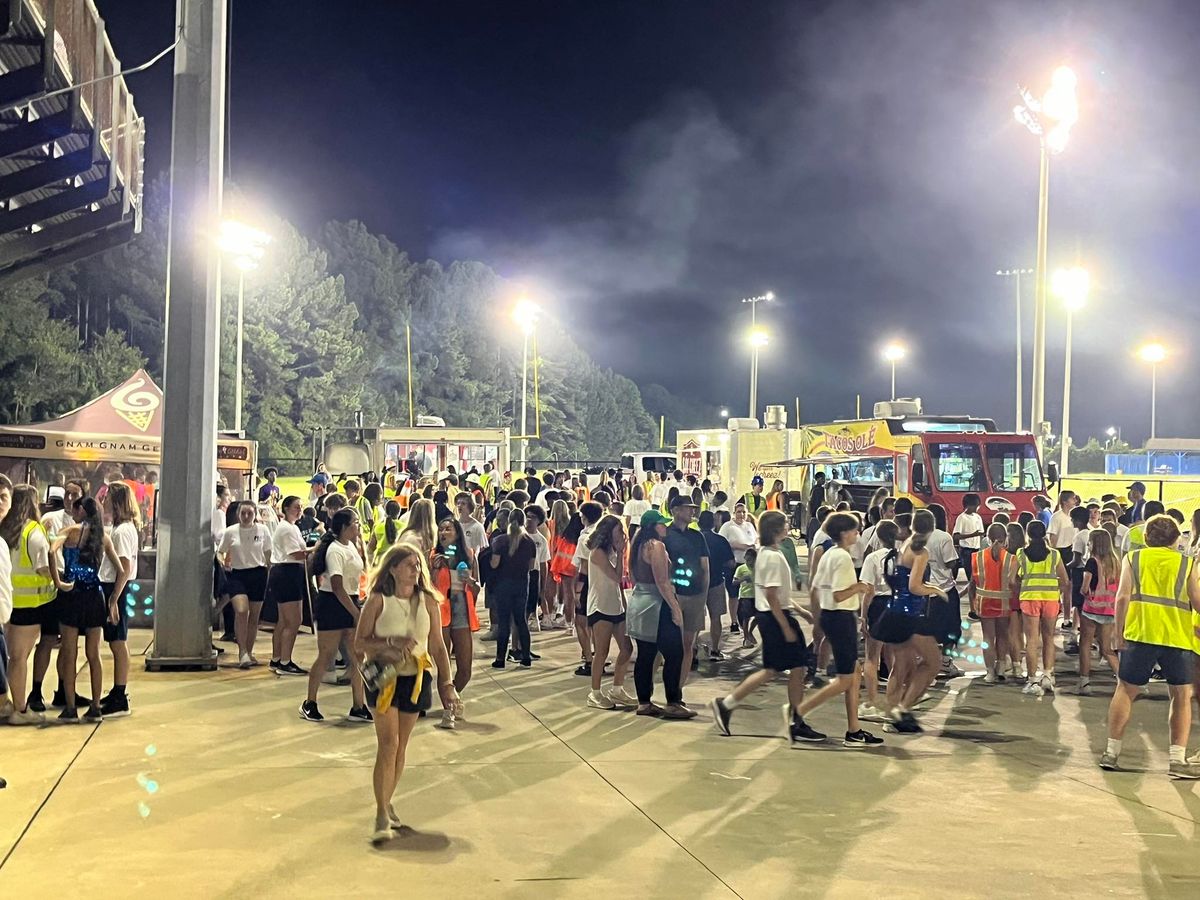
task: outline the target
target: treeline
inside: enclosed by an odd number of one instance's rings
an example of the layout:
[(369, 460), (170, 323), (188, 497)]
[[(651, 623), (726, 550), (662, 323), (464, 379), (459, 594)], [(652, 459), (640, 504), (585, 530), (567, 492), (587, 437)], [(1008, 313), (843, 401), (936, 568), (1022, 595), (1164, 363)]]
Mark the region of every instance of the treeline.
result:
[[(412, 325), (414, 410), (459, 426), (520, 426), (521, 336), (509, 317), (518, 289), (480, 262), (413, 261), (403, 250), (358, 222), (330, 222), (310, 239), (285, 220), (252, 221), (274, 238), (260, 266), (245, 275), (245, 352), (243, 426), (267, 459), (304, 458), (313, 428), (351, 425), (359, 408), (367, 424), (407, 425), (409, 418), (405, 325)], [(148, 189), (143, 232), (129, 244), (6, 289), (0, 294), (0, 419), (11, 423), (47, 419), (73, 408), (143, 365), (161, 380), (166, 259), (167, 192), (161, 179)], [(658, 385), (647, 386), (654, 416), (633, 381), (597, 365), (551, 317), (538, 323), (542, 439), (530, 445), (532, 457), (613, 459), (625, 450), (657, 447), (659, 414), (668, 416), (668, 444), (677, 428), (715, 423), (717, 409), (676, 398)], [(238, 270), (227, 265), (222, 302), (220, 417), (222, 427), (232, 427)], [(227, 211), (237, 216), (236, 193)]]

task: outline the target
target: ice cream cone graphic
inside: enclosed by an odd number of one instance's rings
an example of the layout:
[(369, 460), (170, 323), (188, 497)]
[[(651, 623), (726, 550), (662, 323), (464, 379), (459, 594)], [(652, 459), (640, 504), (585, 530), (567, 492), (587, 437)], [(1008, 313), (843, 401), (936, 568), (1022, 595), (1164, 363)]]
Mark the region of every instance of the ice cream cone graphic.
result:
[(114, 393), (110, 402), (115, 412), (141, 432), (145, 433), (151, 425), (154, 415), (161, 403), (160, 397), (149, 391), (141, 390), (146, 383), (144, 379), (139, 379), (124, 386)]

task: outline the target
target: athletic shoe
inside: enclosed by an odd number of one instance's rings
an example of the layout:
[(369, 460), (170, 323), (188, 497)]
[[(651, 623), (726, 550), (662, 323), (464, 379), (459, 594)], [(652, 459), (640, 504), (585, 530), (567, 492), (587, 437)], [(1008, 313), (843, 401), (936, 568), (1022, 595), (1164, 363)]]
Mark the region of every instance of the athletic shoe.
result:
[(885, 732), (892, 733), (914, 735), (922, 734), (924, 730), (912, 714), (906, 711), (901, 713), (893, 720), (885, 724), (884, 728)]
[(79, 724), (81, 720), (75, 708), (64, 708), (57, 717), (58, 724)]
[(28, 695), (27, 702), (27, 709), (39, 713), (45, 713), (46, 707), (43, 698), (40, 692), (32, 692)]
[(8, 716), (7, 724), (17, 726), (28, 725), (40, 725), (44, 723), (45, 719), (44, 715), (35, 711), (27, 708), (24, 712), (15, 710)]
[(501, 659), (496, 659), (491, 664), (492, 669), (504, 669), (506, 665), (505, 661)]
[(740, 624), (736, 621), (731, 622), (730, 629), (730, 634), (736, 634), (740, 632)]
[(1200, 780), (1200, 765), (1186, 762), (1170, 762), (1168, 773), (1172, 779), (1181, 780)]
[(323, 684), (338, 686), (347, 686), (351, 683), (349, 675), (340, 675), (335, 671), (327, 671), (322, 676), (321, 680)]
[(936, 677), (938, 679), (951, 679), (961, 677), (964, 673), (948, 658), (943, 657), (942, 666)]
[(824, 742), (828, 736), (814, 730), (799, 716), (793, 716), (790, 722), (788, 730), (789, 743), (794, 750), (805, 743), (817, 743)]
[(128, 696), (123, 694), (119, 697), (114, 697), (111, 693), (103, 699), (100, 708), (103, 716), (107, 718), (112, 718), (125, 717), (131, 715), (131, 712), (128, 700)]
[(741, 645), (743, 649), (752, 649), (757, 646), (757, 642), (751, 634), (745, 632)]
[(448, 730), (454, 730), (456, 726), (454, 714), (452, 710), (444, 709), (440, 721), (436, 723), (436, 727)]
[(586, 700), (586, 705), (593, 708), (610, 710), (615, 708), (615, 704), (603, 691), (591, 690), (588, 694)]
[(218, 639), (219, 641), (229, 643), (236, 643), (237, 641), (236, 635), (232, 632), (224, 632)]
[(723, 661), (727, 659), (726, 655), (719, 650), (715, 650), (709, 649), (708, 660), (716, 662)]
[(635, 714), (639, 716), (656, 717), (661, 717), (663, 714), (663, 709), (652, 702), (645, 704), (639, 704)]
[(887, 717), (882, 710), (868, 703), (860, 703), (858, 710), (858, 718), (863, 721), (878, 722), (882, 723), (887, 721)]
[(855, 732), (846, 732), (842, 745), (844, 748), (855, 749), (873, 748), (881, 745), (885, 742), (880, 738), (864, 730), (861, 729)]
[(250, 654), (243, 652), (240, 657), (238, 668), (243, 669), (250, 669), (254, 664), (251, 659)]
[(393, 839), (394, 835), (393, 827), (389, 819), (387, 827), (381, 828), (377, 827), (373, 829), (370, 841), (374, 847), (380, 847), (384, 844)]
[(540, 633), (542, 630), (542, 625), (540, 617), (531, 616), (529, 619), (529, 627), (531, 632), (536, 633)]
[(1055, 685), (1053, 676), (1046, 674), (1040, 680), (1039, 685), (1044, 693), (1055, 693)]
[(697, 717), (697, 712), (680, 703), (681, 704), (669, 704), (662, 712), (663, 719), (680, 720), (685, 720)]
[(0, 705), (0, 722), (6, 721), (12, 714), (15, 710), (15, 708), (11, 701), (6, 697)]
[(276, 672), (277, 675), (284, 676), (308, 676), (308, 670), (301, 668), (294, 661), (290, 661), (286, 663), (281, 663)]
[(1039, 688), (1039, 684), (1040, 678), (1036, 676), (1033, 678), (1028, 680), (1022, 690), (1022, 694), (1027, 695), (1034, 695)]
[(1059, 630), (1065, 633), (1070, 633), (1072, 630), (1072, 622), (1068, 620), (1061, 621), (1059, 626)]
[(1068, 655), (1079, 655), (1080, 651), (1080, 647), (1077, 638), (1072, 637), (1064, 644), (1064, 653)]
[(710, 703), (710, 708), (713, 718), (714, 724), (719, 733), (725, 736), (729, 736), (731, 732), (729, 725), (732, 713), (732, 710), (728, 709), (720, 698), (714, 698)]
[(347, 668), (347, 662), (344, 657), (340, 655), (335, 659), (334, 666), (336, 668)]
[(1092, 696), (1092, 691), (1089, 679), (1084, 679), (1080, 681), (1078, 688), (1078, 694), (1081, 696)]
[(497, 641), (497, 636), (494, 629), (489, 629), (480, 635), (480, 640), (484, 642), (493, 642)]
[(271, 659), (268, 666), (270, 671), (275, 674), (278, 674), (278, 670), (280, 669), (281, 665), (280, 661), (276, 659)]
[(305, 700), (299, 708), (299, 717), (310, 722), (320, 722), (324, 721), (324, 716), (320, 713), (316, 701)]
[(574, 673), (576, 676), (587, 677), (591, 677), (591, 667), (590, 663), (583, 663), (576, 669)]
[(1200, 765), (1200, 750), (1198, 752), (1187, 758), (1187, 763), (1195, 765)]
[(261, 665), (260, 661), (259, 661), (255, 655), (251, 652), (249, 655), (252, 666), (256, 667)]
[(1111, 771), (1120, 771), (1117, 756), (1106, 751), (1101, 755), (1099, 762), (1099, 767), (1104, 770)]
[[(65, 693), (64, 688), (60, 685), (53, 694), (51, 705), (56, 708), (62, 708), (66, 706)], [(90, 707), (92, 704), (92, 700), (83, 695), (76, 693), (75, 704), (77, 708), (82, 707)]]
[(1156, 666), (1155, 667), (1150, 674), (1149, 680), (1161, 682), (1165, 680), (1165, 676), (1160, 667)]
[(985, 674), (982, 682), (989, 685), (994, 685), (998, 683), (998, 676), (994, 672), (990, 671)]
[(628, 693), (623, 686), (613, 686), (608, 689), (606, 695), (613, 703), (616, 708), (626, 709), (635, 707), (639, 704), (636, 698)]
[(351, 708), (347, 716), (347, 720), (353, 723), (369, 723), (373, 721), (372, 714), (366, 705)]
[(534, 656), (533, 654), (527, 654), (518, 661), (520, 666), (525, 668), (529, 668), (531, 667)]

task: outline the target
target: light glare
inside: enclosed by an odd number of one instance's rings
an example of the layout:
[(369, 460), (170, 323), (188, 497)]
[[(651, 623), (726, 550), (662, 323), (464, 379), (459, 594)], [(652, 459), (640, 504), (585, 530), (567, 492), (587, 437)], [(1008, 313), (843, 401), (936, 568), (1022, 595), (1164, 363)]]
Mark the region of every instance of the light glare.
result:
[(749, 335), (749, 341), (752, 347), (759, 348), (766, 346), (769, 341), (769, 336), (766, 330), (761, 328), (754, 328)]
[(903, 345), (894, 342), (886, 345), (883, 349), (882, 354), (884, 359), (889, 362), (896, 362), (904, 358), (906, 354), (906, 349)]
[(512, 314), (514, 321), (524, 334), (530, 335), (535, 327), (539, 312), (537, 305), (524, 296), (517, 302)]
[(1087, 271), (1079, 267), (1074, 267), (1067, 269), (1059, 269), (1054, 272), (1052, 278), (1052, 290), (1064, 303), (1069, 310), (1074, 311), (1081, 309), (1085, 303), (1090, 287), (1090, 279)]
[(1145, 362), (1156, 365), (1164, 361), (1167, 355), (1165, 347), (1161, 343), (1154, 342), (1145, 345), (1139, 349), (1138, 354), (1141, 359)]

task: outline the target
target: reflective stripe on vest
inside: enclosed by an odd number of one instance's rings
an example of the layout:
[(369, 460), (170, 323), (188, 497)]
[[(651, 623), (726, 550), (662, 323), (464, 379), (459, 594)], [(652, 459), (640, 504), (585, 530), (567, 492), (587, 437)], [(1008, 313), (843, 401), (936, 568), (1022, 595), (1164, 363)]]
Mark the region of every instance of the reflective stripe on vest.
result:
[(747, 508), (749, 514), (756, 515), (761, 511), (766, 508), (766, 502), (761, 494), (755, 494), (751, 491), (744, 495), (743, 500)]
[(1022, 601), (1036, 601), (1047, 602), (1059, 600), (1059, 583), (1057, 575), (1057, 566), (1060, 560), (1059, 555), (1052, 551), (1039, 563), (1028, 558), (1023, 550), (1019, 554), (1020, 597)]
[(1002, 547), (1000, 559), (994, 559), (989, 548), (983, 548), (974, 554), (974, 576), (977, 596), (986, 599), (1007, 599), (1011, 593), (1004, 581), (1008, 562), (1008, 551)]
[(29, 553), (28, 542), (35, 530), (45, 531), (37, 521), (29, 521), (23, 529), (19, 541), (17, 558), (13, 566), (11, 578), (14, 608), (37, 608), (51, 601), (54, 595), (54, 587), (51, 577), (38, 574)]
[(1192, 609), (1188, 597), (1188, 580), (1193, 560), (1174, 550), (1161, 547), (1148, 547), (1129, 554), (1132, 578), (1132, 588), (1124, 635), (1126, 639), (1159, 646), (1192, 649), (1195, 643)]

